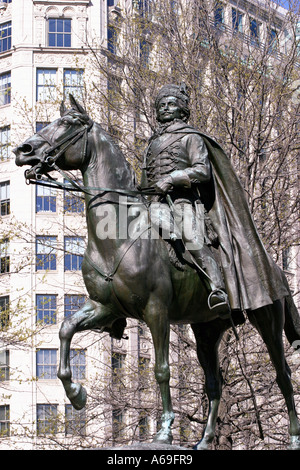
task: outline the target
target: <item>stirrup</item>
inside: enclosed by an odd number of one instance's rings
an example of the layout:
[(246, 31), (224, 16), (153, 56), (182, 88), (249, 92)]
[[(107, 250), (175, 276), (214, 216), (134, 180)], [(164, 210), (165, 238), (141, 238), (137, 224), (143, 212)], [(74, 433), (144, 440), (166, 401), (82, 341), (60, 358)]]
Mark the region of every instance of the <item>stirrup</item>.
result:
[[(214, 289), (210, 294), (208, 298), (208, 305), (211, 311), (213, 311), (217, 313), (219, 317), (223, 320), (229, 320), (236, 339), (238, 341), (239, 341), (239, 337), (236, 329), (234, 323), (232, 316), (227, 294), (221, 289)], [(220, 299), (220, 300), (221, 301), (214, 305), (211, 305), (211, 300), (212, 296), (217, 294), (220, 293), (224, 299), (224, 301)]]
[[(215, 289), (209, 294), (208, 301), (208, 306), (210, 310), (218, 314), (222, 319), (226, 319), (231, 317), (231, 312), (228, 300), (227, 294), (221, 289)], [(216, 300), (220, 300), (214, 305), (211, 305), (211, 301), (213, 296), (217, 296)], [(219, 297), (218, 294), (222, 294)]]

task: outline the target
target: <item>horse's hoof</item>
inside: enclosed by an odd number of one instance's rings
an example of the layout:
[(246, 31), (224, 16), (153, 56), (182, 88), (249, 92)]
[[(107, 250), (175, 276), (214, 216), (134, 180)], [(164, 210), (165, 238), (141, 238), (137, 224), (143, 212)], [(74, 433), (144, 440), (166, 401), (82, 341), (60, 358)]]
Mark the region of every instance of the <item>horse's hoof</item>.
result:
[(85, 407), (87, 400), (87, 393), (84, 387), (83, 388), (81, 384), (75, 384), (75, 393), (68, 397), (72, 405), (76, 410), (80, 410)]
[(210, 450), (210, 446), (211, 442), (209, 442), (205, 439), (203, 439), (197, 443), (193, 448), (193, 450)]
[(161, 429), (156, 435), (153, 440), (152, 442), (158, 444), (172, 444), (173, 440), (173, 436), (172, 435), (171, 430), (167, 430)]
[(290, 441), (289, 450), (300, 450), (300, 436), (298, 435), (294, 435), (296, 436), (291, 436)]

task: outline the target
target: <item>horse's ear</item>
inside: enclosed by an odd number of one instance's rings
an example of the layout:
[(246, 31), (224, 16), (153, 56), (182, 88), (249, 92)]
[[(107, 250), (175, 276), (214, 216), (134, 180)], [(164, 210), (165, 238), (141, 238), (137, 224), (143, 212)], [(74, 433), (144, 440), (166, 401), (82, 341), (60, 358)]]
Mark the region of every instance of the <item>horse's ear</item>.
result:
[(64, 103), (64, 101), (62, 101), (60, 105), (60, 114), (62, 117), (65, 113), (67, 109)]
[(69, 97), (72, 108), (73, 109), (77, 110), (78, 112), (82, 114), (86, 114), (86, 112), (84, 108), (79, 104), (73, 96), (72, 94), (69, 94)]

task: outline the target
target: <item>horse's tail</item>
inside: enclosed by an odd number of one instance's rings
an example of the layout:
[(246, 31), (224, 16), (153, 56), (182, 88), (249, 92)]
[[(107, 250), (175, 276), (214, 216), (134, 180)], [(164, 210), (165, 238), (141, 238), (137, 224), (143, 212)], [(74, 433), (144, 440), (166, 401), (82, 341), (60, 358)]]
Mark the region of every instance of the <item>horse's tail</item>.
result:
[(296, 349), (300, 346), (300, 316), (297, 308), (295, 304), (289, 287), (285, 277), (285, 284), (289, 293), (289, 295), (285, 297), (284, 301), (285, 313), (285, 319), (284, 330), (287, 338), (290, 344)]

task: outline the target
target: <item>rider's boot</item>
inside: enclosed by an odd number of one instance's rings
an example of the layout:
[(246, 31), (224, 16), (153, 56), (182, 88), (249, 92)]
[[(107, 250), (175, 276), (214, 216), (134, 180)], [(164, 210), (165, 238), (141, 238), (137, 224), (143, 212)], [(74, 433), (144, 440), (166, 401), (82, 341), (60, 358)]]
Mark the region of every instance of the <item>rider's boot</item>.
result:
[(231, 316), (231, 311), (228, 297), (224, 289), (225, 288), (215, 288), (217, 289), (213, 289), (209, 295), (208, 300), (208, 305), (211, 311), (217, 313), (220, 318), (225, 319), (229, 319)]
[(226, 292), (224, 283), (220, 269), (217, 263), (208, 247), (203, 246), (201, 250), (197, 251), (195, 250), (192, 254), (196, 261), (196, 262), (207, 275), (206, 282), (207, 280), (211, 291), (208, 298), (208, 305), (210, 310), (216, 313), (220, 318), (225, 319), (229, 319), (231, 316), (231, 310), (227, 293)]

